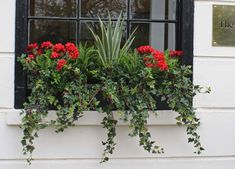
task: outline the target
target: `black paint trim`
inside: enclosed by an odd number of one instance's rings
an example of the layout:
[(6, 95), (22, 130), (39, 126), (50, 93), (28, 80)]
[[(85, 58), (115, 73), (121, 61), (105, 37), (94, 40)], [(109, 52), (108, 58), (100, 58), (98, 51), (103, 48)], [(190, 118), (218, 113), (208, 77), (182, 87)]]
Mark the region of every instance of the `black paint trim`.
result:
[(22, 106), (26, 99), (26, 74), (23, 72), (22, 67), (19, 63), (18, 63), (16, 58), (26, 51), (24, 51), (24, 50), (27, 44), (28, 34), (28, 28), (27, 17), (28, 13), (27, 8), (28, 4), (27, 1), (23, 0), (17, 0), (16, 3), (16, 21), (15, 40), (15, 54), (16, 52), (15, 61), (15, 108), (17, 109), (22, 108)]
[[(99, 21), (99, 19), (97, 18), (79, 17), (81, 18), (71, 17), (54, 17), (38, 16), (29, 16), (28, 19), (43, 20), (58, 20), (79, 21)], [(177, 23), (177, 20), (161, 19), (132, 19), (128, 18), (123, 20), (126, 20), (124, 21), (133, 22), (151, 22), (168, 23)], [(106, 21), (110, 20), (107, 18), (102, 18), (101, 20)], [(113, 21), (117, 21), (117, 19), (110, 19)]]
[(193, 47), (194, 29), (194, 0), (182, 0), (181, 8), (181, 30), (180, 32), (182, 33), (181, 38), (182, 45), (181, 48), (182, 49), (184, 53), (183, 62), (184, 63), (188, 65), (192, 65), (193, 67)]
[[(125, 21), (129, 24), (129, 30), (131, 22), (146, 23), (150, 23), (154, 22), (159, 23), (174, 23), (176, 26), (176, 49), (184, 51), (183, 63), (189, 65), (193, 65), (193, 41), (194, 7), (194, 0), (177, 0), (176, 16), (176, 20), (170, 20), (166, 18), (162, 20), (160, 19), (130, 19), (130, 9), (127, 10), (128, 17)], [(77, 29), (80, 30), (80, 21), (98, 21), (98, 18), (89, 18), (81, 17), (79, 9), (76, 17), (42, 17), (28, 16), (28, 0), (16, 0), (16, 15), (15, 46), (16, 58), (22, 54), (28, 42), (28, 19), (37, 19), (46, 20), (44, 19), (53, 20), (73, 20), (77, 21)], [(26, 100), (27, 93), (26, 80), (26, 74), (23, 72), (22, 67), (16, 60), (15, 62), (15, 108), (18, 109), (23, 107), (23, 104)], [(81, 0), (77, 0), (80, 9)], [(130, 0), (127, 0), (129, 9), (130, 7)], [(79, 34), (78, 36), (77, 41), (79, 41)], [(128, 35), (131, 32), (127, 32)], [(102, 20), (107, 20), (106, 18)]]
[(126, 33), (126, 38), (127, 40), (130, 35), (131, 28), (130, 19), (130, 15), (131, 11), (130, 6), (130, 0), (127, 0), (127, 11), (126, 9), (127, 13), (127, 18), (126, 22), (127, 26)]
[[(164, 48), (165, 50), (168, 49), (168, 36), (169, 28), (168, 24), (165, 24), (164, 27)], [(169, 13), (169, 0), (165, 0), (165, 19), (168, 19), (169, 15), (168, 17)]]

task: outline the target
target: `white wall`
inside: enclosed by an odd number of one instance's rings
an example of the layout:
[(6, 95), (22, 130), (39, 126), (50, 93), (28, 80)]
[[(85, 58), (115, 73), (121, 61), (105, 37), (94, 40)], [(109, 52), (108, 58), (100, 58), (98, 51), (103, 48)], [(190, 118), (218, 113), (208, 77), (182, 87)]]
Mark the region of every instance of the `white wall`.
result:
[(185, 131), (185, 127), (180, 127), (173, 125), (174, 113), (160, 113), (161, 116), (160, 123), (151, 122), (150, 130), (153, 132), (153, 139), (158, 141), (160, 145), (165, 147), (165, 154), (161, 155), (151, 155), (142, 150), (138, 145), (137, 139), (127, 137), (128, 131), (128, 127), (124, 125), (118, 126), (117, 148), (112, 158), (108, 163), (100, 165), (99, 161), (103, 148), (100, 141), (105, 138), (105, 132), (99, 124), (97, 119), (101, 117), (97, 114), (88, 114), (81, 122), (82, 125), (74, 127), (61, 134), (55, 134), (52, 128), (44, 130), (40, 133), (40, 138), (36, 140), (36, 150), (34, 154), (35, 160), (32, 165), (28, 167), (21, 152), (20, 140), (22, 135), (21, 131), (17, 125), (19, 121), (18, 116), (18, 111), (13, 109), (14, 93), (14, 60), (15, 0), (0, 0), (0, 19), (1, 23), (0, 30), (0, 169), (24, 169), (28, 168), (37, 169), (73, 169), (77, 168), (92, 169), (126, 169), (133, 168), (140, 169), (144, 168), (151, 169), (199, 169), (231, 169), (235, 168), (235, 136), (234, 132), (235, 126), (235, 48), (231, 48), (211, 47), (212, 34), (211, 30), (212, 12), (212, 3), (235, 4), (235, 0), (228, 1), (195, 1), (195, 26), (194, 51), (195, 55), (194, 60), (194, 79), (196, 84), (200, 84), (206, 86), (211, 86), (213, 92), (209, 95), (200, 95), (195, 99), (194, 104), (197, 110), (202, 123), (199, 131), (201, 135), (202, 142), (206, 150), (201, 156), (196, 156), (192, 153), (194, 148), (187, 142)]
[(0, 0), (0, 20), (1, 24), (0, 29), (0, 108), (13, 108), (14, 102), (14, 50), (15, 28), (15, 0)]

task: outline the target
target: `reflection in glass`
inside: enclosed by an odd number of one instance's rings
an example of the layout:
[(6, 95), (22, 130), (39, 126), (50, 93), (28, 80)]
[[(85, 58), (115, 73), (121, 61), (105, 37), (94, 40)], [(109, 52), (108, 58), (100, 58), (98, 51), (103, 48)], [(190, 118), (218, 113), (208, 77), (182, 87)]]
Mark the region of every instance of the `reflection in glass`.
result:
[(83, 22), (80, 25), (81, 29), (80, 27), (80, 41), (82, 44), (86, 44), (85, 43), (89, 46), (90, 46), (94, 44), (94, 39), (92, 34), (88, 28), (88, 26), (93, 29), (94, 32), (99, 33), (100, 33), (99, 26), (98, 28), (98, 23), (96, 22), (91, 22), (87, 23)]
[[(81, 22), (80, 27), (81, 25), (80, 31), (80, 35), (79, 33), (80, 38), (80, 42), (83, 44), (85, 44), (85, 43), (89, 46), (94, 45), (94, 40), (93, 36), (88, 27), (89, 25), (90, 29), (91, 27), (93, 31), (99, 35), (101, 34), (101, 30), (99, 28), (99, 23), (97, 22)], [(123, 45), (126, 39), (126, 33), (123, 33), (123, 38), (122, 43)], [(124, 25), (124, 30), (122, 30), (126, 32), (126, 25)]]
[(150, 17), (150, 1), (152, 0), (131, 0), (131, 12), (132, 18), (142, 18), (149, 19)]
[(176, 0), (131, 0), (131, 16), (132, 18), (147, 19), (175, 19), (176, 17)]
[(81, 0), (81, 16), (84, 17), (88, 17), (97, 18), (98, 16), (102, 18), (107, 18), (108, 16), (108, 11), (110, 14), (113, 18), (117, 18), (119, 15), (121, 11), (125, 13), (126, 13), (126, 0)]
[(156, 49), (163, 51), (166, 49), (175, 49), (175, 24), (155, 23), (133, 23), (131, 24), (131, 28), (132, 32), (137, 26), (137, 30), (135, 34), (136, 37), (134, 42), (133, 47), (134, 48), (138, 47), (142, 45), (151, 45)]
[(35, 42), (40, 43), (44, 41), (48, 41), (48, 40), (54, 43), (58, 43), (58, 42), (62, 43), (71, 42), (76, 42), (76, 22), (72, 21), (63, 21), (39, 20), (33, 20), (29, 22), (29, 29), (30, 27), (29, 34), (29, 41), (30, 43)]
[(29, 5), (30, 3), (30, 16), (48, 16), (65, 17), (76, 17), (76, 0), (30, 0)]

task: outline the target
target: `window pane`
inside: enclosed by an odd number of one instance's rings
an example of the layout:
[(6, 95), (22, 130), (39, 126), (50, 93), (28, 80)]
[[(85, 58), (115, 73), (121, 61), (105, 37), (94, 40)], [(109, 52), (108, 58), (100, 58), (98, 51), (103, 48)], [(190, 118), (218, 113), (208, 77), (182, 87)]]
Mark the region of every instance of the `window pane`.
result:
[(176, 17), (176, 0), (131, 0), (131, 14), (132, 18), (149, 19), (175, 19)]
[[(79, 35), (80, 37), (80, 42), (84, 44), (84, 43), (88, 43), (86, 44), (90, 46), (93, 45), (94, 45), (94, 39), (92, 34), (88, 28), (88, 26), (94, 30), (94, 32), (100, 35), (101, 31), (100, 31), (98, 22), (81, 22), (80, 26), (82, 27), (80, 29), (81, 31)], [(122, 41), (122, 45), (125, 42), (126, 38), (126, 24), (124, 28), (123, 32), (124, 30)]]
[(137, 26), (137, 30), (135, 34), (136, 37), (133, 46), (133, 48), (135, 48), (142, 45), (152, 45), (154, 48), (162, 51), (166, 49), (175, 49), (175, 24), (155, 23), (132, 23), (131, 26), (132, 32)]
[(98, 28), (98, 23), (96, 22), (88, 22), (90, 23), (81, 22), (80, 26), (80, 28), (81, 26), (79, 35), (80, 37), (80, 41), (82, 44), (87, 43), (87, 45), (92, 46), (90, 45), (94, 45), (94, 39), (92, 34), (88, 28), (88, 24), (96, 33), (101, 31)]
[(63, 21), (39, 20), (31, 20), (29, 24), (30, 28), (29, 37), (29, 42), (34, 42), (41, 43), (41, 42), (49, 40), (53, 42), (53, 43), (62, 42), (60, 43), (72, 42), (76, 42), (76, 22), (74, 21)]
[(88, 17), (97, 18), (98, 16), (102, 18), (107, 18), (108, 16), (108, 11), (110, 14), (113, 18), (117, 18), (122, 10), (125, 14), (126, 17), (126, 0), (81, 0), (81, 16), (84, 17)]
[(30, 16), (49, 16), (66, 17), (76, 17), (76, 0), (30, 0), (29, 5), (30, 3)]

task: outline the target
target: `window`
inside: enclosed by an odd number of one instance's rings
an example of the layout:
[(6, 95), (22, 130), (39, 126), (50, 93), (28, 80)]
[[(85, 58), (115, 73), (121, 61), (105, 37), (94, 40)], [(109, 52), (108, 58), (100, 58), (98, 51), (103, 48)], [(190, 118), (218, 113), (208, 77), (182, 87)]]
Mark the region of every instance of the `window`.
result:
[[(23, 53), (25, 48), (28, 43), (35, 42), (39, 43), (43, 41), (49, 40), (55, 43), (58, 42), (64, 43), (68, 41), (77, 43), (84, 42), (92, 45), (93, 41), (91, 34), (87, 28), (87, 24), (91, 26), (95, 29), (97, 25), (98, 20), (97, 16), (100, 16), (103, 20), (107, 20), (108, 10), (114, 21), (116, 20), (118, 15), (122, 11), (125, 18), (125, 34), (124, 41), (137, 26), (137, 30), (135, 33), (136, 39), (132, 48), (142, 45), (150, 44), (157, 49), (162, 50), (169, 48), (172, 49), (184, 50), (185, 56), (182, 61), (187, 64), (192, 64), (193, 54), (193, 12), (194, 0), (189, 0), (185, 1), (181, 0), (40, 0), (21, 0), (16, 2), (16, 38), (15, 42), (16, 56), (18, 56)], [(27, 94), (27, 88), (26, 77), (19, 63), (16, 60), (15, 67), (15, 108), (22, 108), (22, 105), (26, 98)]]

